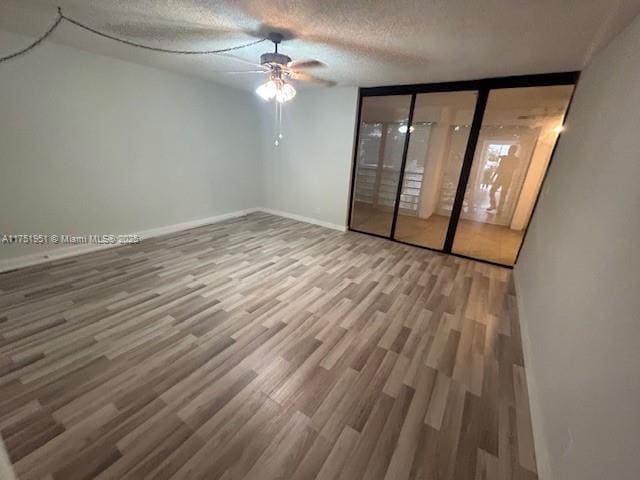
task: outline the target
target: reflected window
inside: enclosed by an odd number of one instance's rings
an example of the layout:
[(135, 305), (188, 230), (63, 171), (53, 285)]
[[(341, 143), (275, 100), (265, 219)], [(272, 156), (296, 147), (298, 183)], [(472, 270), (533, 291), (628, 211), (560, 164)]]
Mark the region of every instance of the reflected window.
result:
[(411, 100), (411, 95), (396, 96), (366, 97), (362, 99), (361, 119), (356, 157), (357, 161), (355, 174), (350, 225), (353, 230), (385, 236), (389, 236), (391, 231), (405, 140), (408, 129), (408, 119)]

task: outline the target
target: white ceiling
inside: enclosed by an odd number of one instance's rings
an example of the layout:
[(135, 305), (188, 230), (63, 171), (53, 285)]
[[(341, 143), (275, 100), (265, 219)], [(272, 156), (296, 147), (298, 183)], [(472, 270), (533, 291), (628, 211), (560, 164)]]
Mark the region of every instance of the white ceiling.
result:
[[(251, 41), (269, 29), (284, 30), (294, 37), (281, 45), (281, 51), (295, 59), (316, 57), (328, 66), (312, 72), (345, 85), (370, 86), (472, 79), (510, 75), (575, 70), (581, 69), (592, 54), (604, 45), (640, 12), (640, 0), (326, 0), (127, 0), (0, 0), (0, 29), (33, 35), (43, 32), (54, 21), (58, 3), (67, 15), (103, 31), (128, 39), (155, 46), (185, 49), (217, 49)], [(195, 75), (240, 88), (254, 88), (262, 79), (257, 75), (228, 75), (220, 71), (251, 68), (241, 62), (218, 56), (196, 57), (148, 52), (100, 38), (64, 22), (51, 37), (52, 41), (135, 62)], [(271, 50), (271, 45), (265, 43), (235, 52), (244, 59), (257, 62), (260, 54)], [(8, 53), (0, 45), (0, 56)]]

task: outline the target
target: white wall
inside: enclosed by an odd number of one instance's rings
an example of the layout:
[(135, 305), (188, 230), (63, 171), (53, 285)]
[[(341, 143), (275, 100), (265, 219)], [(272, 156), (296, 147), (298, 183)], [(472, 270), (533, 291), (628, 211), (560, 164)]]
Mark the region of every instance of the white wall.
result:
[(261, 110), (263, 123), (264, 153), (262, 161), (263, 195), (262, 206), (315, 220), (333, 227), (346, 227), (347, 219), (358, 93), (355, 87), (343, 88), (306, 89), (300, 92), (293, 101), (285, 105), (283, 112), (283, 138), (280, 147), (273, 146), (274, 118), (271, 104), (261, 104)]
[(640, 214), (640, 22), (640, 17), (595, 58), (582, 74), (567, 122), (567, 130), (562, 136), (515, 272), (530, 388), (537, 451), (543, 480), (635, 480), (640, 476)]
[[(27, 55), (0, 65), (0, 233), (130, 233), (259, 206), (258, 174), (260, 149), (259, 120), (256, 115), (255, 100), (246, 92), (53, 44), (45, 43)], [(0, 247), (0, 260), (45, 250), (52, 247), (5, 245)], [(28, 43), (28, 39), (0, 32), (1, 52), (9, 52)]]

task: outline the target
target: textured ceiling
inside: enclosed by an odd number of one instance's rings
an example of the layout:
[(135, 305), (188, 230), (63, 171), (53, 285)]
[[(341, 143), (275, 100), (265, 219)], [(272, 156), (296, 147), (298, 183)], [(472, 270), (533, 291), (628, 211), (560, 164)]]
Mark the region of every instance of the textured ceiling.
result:
[[(263, 0), (0, 0), (0, 29), (31, 35), (42, 33), (55, 18), (57, 5), (61, 5), (66, 14), (84, 23), (118, 36), (150, 45), (184, 49), (218, 49), (250, 41), (272, 29), (285, 32), (291, 39), (282, 44), (281, 51), (295, 59), (316, 57), (327, 65), (313, 73), (345, 85), (369, 86), (471, 79), (499, 76), (581, 69), (590, 56), (605, 44), (640, 12), (640, 0), (385, 0), (381, 1), (307, 0), (295, 1)], [(96, 37), (65, 22), (51, 37), (52, 41), (135, 62), (195, 75), (242, 88), (254, 88), (262, 79), (257, 75), (229, 75), (221, 71), (252, 68), (241, 62), (218, 56), (189, 57), (145, 51)], [(271, 50), (271, 45), (265, 43), (235, 52), (248, 61), (257, 61), (261, 53)], [(5, 53), (0, 44), (0, 56)]]

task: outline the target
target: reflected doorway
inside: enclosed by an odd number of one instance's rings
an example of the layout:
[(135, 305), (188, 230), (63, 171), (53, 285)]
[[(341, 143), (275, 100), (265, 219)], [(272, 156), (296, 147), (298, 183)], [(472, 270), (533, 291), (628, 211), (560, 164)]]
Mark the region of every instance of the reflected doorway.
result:
[(514, 265), (551, 157), (552, 152), (562, 128), (565, 114), (574, 89), (573, 85), (515, 88), (490, 90), (463, 200), (460, 218), (453, 245), (453, 252), (506, 265)]
[(445, 84), (389, 87), (361, 89), (361, 103), (354, 165), (349, 226), (351, 230), (373, 234), (405, 243), (508, 266), (515, 263), (574, 90), (577, 73), (566, 73)]

